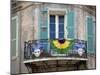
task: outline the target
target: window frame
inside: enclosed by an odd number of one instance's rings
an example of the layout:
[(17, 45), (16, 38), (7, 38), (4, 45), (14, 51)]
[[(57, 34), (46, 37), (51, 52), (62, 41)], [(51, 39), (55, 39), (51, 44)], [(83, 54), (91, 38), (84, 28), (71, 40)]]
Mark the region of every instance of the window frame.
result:
[[(50, 11), (56, 11), (54, 12), (58, 11), (65, 12), (65, 14), (60, 14), (64, 16), (64, 38), (67, 39), (67, 36), (68, 32), (66, 28), (67, 26), (67, 16), (66, 12), (67, 14), (66, 10), (68, 9), (64, 9), (54, 8), (49, 8), (48, 11), (48, 28), (49, 26), (50, 24), (50, 15), (55, 15), (55, 22), (56, 22), (55, 25), (56, 23), (55, 30), (56, 28), (55, 33), (58, 33), (54, 35), (57, 36), (54, 38), (58, 38), (59, 37), (59, 33), (57, 32), (59, 32), (59, 28), (57, 27), (60, 27), (56, 25), (59, 25), (58, 20), (59, 22), (58, 18), (59, 19), (58, 17), (61, 15), (55, 13), (53, 14), (50, 13)], [(50, 31), (50, 28), (49, 28), (48, 29), (48, 37), (50, 40), (50, 33), (49, 35)], [(58, 21), (56, 21), (56, 20), (57, 20)], [(66, 33), (65, 34), (65, 32), (66, 32)]]
[[(18, 28), (20, 27), (18, 26), (18, 16), (15, 16), (11, 18), (11, 25), (12, 25), (12, 22), (13, 20), (16, 20), (16, 38), (11, 38), (11, 44), (13, 41), (16, 41), (16, 49), (15, 52), (17, 52), (15, 53), (16, 55), (13, 56), (11, 55), (11, 58), (12, 60), (16, 59), (18, 57), (18, 35), (20, 35), (18, 34), (19, 31)], [(11, 33), (11, 36), (12, 36), (12, 33)], [(11, 49), (11, 52), (12, 52), (12, 49)], [(12, 53), (11, 54), (12, 54)]]

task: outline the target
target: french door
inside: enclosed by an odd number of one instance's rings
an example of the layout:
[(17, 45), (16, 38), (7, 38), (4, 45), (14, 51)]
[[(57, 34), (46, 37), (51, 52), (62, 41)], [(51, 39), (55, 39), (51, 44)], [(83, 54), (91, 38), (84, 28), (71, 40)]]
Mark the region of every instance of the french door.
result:
[(64, 38), (64, 15), (50, 15), (49, 18), (50, 22), (49, 20), (50, 23), (49, 24), (49, 38), (52, 39)]

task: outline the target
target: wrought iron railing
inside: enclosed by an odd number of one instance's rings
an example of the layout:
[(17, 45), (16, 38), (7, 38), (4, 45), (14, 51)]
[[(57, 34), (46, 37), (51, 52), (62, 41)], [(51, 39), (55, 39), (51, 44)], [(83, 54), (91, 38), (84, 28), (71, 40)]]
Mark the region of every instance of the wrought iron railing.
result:
[(87, 56), (87, 42), (83, 40), (77, 40), (79, 39), (72, 40), (68, 40), (62, 39), (64, 40), (55, 39), (53, 40), (43, 39), (41, 40), (33, 40), (25, 41), (24, 46), (24, 59), (33, 59), (37, 58), (50, 57), (75, 57), (86, 58)]

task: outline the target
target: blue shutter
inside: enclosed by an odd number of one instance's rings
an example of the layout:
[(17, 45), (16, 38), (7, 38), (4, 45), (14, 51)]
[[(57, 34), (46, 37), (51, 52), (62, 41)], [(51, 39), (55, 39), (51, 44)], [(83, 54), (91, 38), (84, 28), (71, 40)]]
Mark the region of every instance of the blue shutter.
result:
[(74, 34), (75, 36), (74, 31), (74, 21), (75, 15), (74, 11), (69, 11), (67, 14), (67, 29), (68, 35), (67, 33), (67, 38), (74, 39)]
[(40, 9), (42, 10), (40, 14), (40, 19), (39, 17), (40, 21), (40, 31), (39, 29), (40, 33), (40, 39), (48, 39), (48, 18), (47, 9), (46, 8), (44, 9)]
[(87, 52), (90, 53), (95, 53), (95, 36), (94, 31), (93, 18), (91, 17), (87, 17)]
[(46, 53), (48, 50), (48, 39), (47, 41), (48, 37), (48, 14), (47, 10), (48, 12), (47, 8), (43, 7), (45, 8), (40, 9), (39, 22), (39, 30), (40, 38), (39, 36), (41, 44), (43, 48), (45, 51)]

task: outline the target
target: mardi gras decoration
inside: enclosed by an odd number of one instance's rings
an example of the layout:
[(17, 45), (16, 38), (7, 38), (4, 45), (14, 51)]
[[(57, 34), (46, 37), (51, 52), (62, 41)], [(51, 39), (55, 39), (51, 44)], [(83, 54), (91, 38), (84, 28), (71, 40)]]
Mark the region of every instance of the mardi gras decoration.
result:
[(39, 57), (42, 51), (42, 47), (40, 43), (37, 41), (36, 42), (36, 43), (32, 45), (32, 54), (33, 54), (37, 57)]
[(76, 51), (81, 57), (85, 51), (85, 45), (83, 41), (79, 40), (76, 42), (75, 41), (74, 47), (74, 51)]
[(51, 45), (53, 49), (54, 50), (59, 53), (67, 53), (71, 48), (73, 44), (74, 40), (68, 40), (61, 38), (62, 39), (58, 39), (52, 40)]

